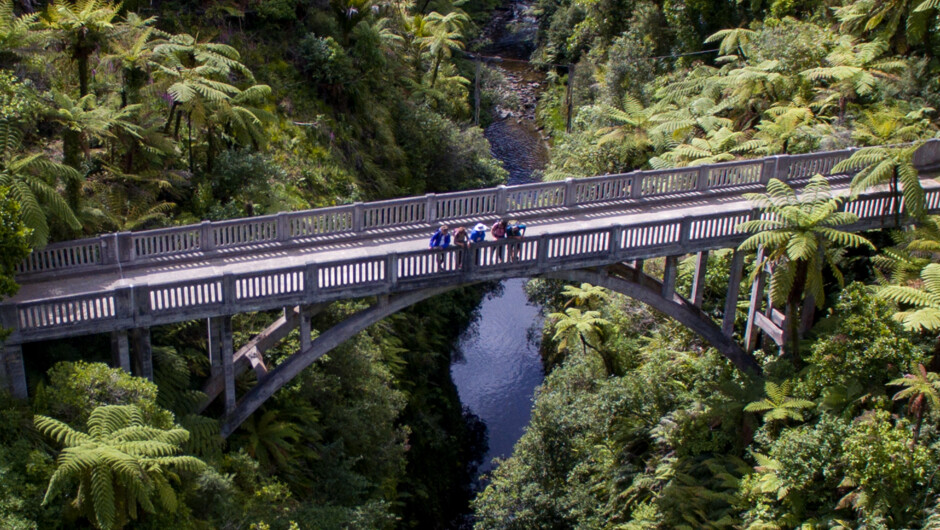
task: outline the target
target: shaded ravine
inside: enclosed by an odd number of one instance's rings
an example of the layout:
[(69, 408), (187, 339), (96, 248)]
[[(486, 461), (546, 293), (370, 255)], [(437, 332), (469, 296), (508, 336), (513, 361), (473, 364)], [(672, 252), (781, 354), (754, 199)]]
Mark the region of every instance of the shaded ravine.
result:
[[(463, 403), (487, 425), (489, 449), (479, 469), (480, 474), (493, 470), (492, 458), (508, 458), (529, 421), (535, 388), (545, 379), (538, 349), (542, 320), (539, 307), (529, 305), (524, 292), (525, 279), (512, 279), (501, 282), (500, 287), (485, 298), (478, 308), (479, 317), (460, 338), (450, 372)], [(483, 131), (490, 143), (493, 156), (501, 161), (509, 173), (509, 184), (532, 182), (534, 171), (544, 168), (548, 157), (547, 147), (535, 125), (535, 106), (537, 91), (545, 76), (522, 61), (488, 61), (488, 68), (499, 68), (507, 83), (506, 89), (518, 96), (520, 105), (512, 109), (497, 108), (492, 110), (496, 120)], [(524, 60), (532, 50), (535, 27), (534, 19), (525, 14), (526, 6), (523, 2), (514, 2), (494, 16), (493, 22), (483, 33), (492, 42), (481, 51), (482, 55)]]

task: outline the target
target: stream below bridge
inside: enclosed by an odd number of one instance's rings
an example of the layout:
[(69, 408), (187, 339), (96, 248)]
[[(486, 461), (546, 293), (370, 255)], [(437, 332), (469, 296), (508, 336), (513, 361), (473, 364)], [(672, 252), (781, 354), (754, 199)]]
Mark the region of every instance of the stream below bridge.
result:
[[(544, 376), (539, 350), (542, 323), (541, 308), (528, 304), (524, 289), (525, 279), (510, 279), (504, 281), (483, 300), (477, 310), (478, 317), (463, 334), (454, 353), (451, 374), (463, 403), (487, 425), (489, 449), (479, 469), (482, 474), (493, 469), (493, 458), (508, 458), (529, 421), (535, 389), (542, 383)], [(498, 69), (506, 81), (505, 89), (519, 102), (510, 108), (498, 107), (492, 111), (496, 119), (484, 131), (494, 157), (500, 160), (509, 173), (508, 184), (520, 184), (533, 181), (533, 172), (544, 168), (548, 158), (547, 145), (535, 124), (535, 107), (539, 88), (544, 81), (544, 74), (523, 62), (502, 61), (489, 63), (487, 67)], [(481, 55), (513, 59), (527, 59), (533, 48), (536, 20), (526, 13), (527, 4), (519, 1), (509, 3), (506, 8), (498, 10), (482, 35), (490, 42), (481, 51)]]

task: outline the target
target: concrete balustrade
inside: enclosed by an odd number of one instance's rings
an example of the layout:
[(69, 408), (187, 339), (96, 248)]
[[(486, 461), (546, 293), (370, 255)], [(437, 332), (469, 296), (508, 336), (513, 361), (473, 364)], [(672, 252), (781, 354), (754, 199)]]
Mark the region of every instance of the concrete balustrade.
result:
[[(766, 215), (749, 208), (675, 219), (669, 219), (596, 229), (547, 234), (516, 240), (486, 241), (469, 249), (423, 250), (315, 263), (299, 266), (150, 285), (119, 288), (111, 291), (2, 304), (2, 326), (15, 330), (9, 342), (18, 343), (112, 331), (124, 327), (139, 327), (297, 305), (305, 305), (363, 296), (380, 295), (427, 286), (472, 282), (514, 275), (534, 275), (550, 271), (701, 252), (738, 245), (748, 236), (736, 230), (740, 223)], [(893, 224), (895, 199), (886, 192), (877, 192), (845, 204), (843, 208), (859, 216), (859, 224), (851, 229), (870, 229)], [(940, 188), (927, 190), (927, 202), (932, 212), (940, 211)]]
[[(322, 236), (353, 236), (364, 231), (430, 224), (491, 216), (522, 215), (559, 208), (574, 209), (618, 201), (647, 199), (692, 193), (715, 193), (761, 185), (774, 178), (789, 182), (807, 179), (816, 173), (831, 177), (834, 165), (852, 156), (854, 149), (798, 155), (784, 155), (683, 168), (643, 171), (554, 182), (546, 182), (372, 202), (273, 215), (127, 233), (106, 234), (93, 238), (52, 244), (33, 252), (17, 269), (19, 276), (65, 271), (75, 273), (94, 268), (191, 256), (195, 253), (243, 248), (270, 243), (289, 243)], [(940, 141), (932, 140), (922, 146), (915, 157), (917, 166), (934, 167), (940, 163)]]

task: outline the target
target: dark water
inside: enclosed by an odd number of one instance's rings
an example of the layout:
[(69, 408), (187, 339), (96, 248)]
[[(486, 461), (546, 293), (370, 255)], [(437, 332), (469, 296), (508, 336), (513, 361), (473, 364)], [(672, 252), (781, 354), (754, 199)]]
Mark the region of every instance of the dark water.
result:
[(502, 282), (502, 292), (484, 300), (479, 307), (479, 318), (461, 337), (451, 370), (451, 376), (458, 389), (462, 404), (470, 408), (488, 426), (489, 450), (479, 471), (484, 473), (492, 469), (491, 460), (497, 457), (508, 458), (529, 420), (534, 389), (544, 380), (538, 346), (542, 321), (538, 307), (528, 305), (523, 289), (526, 279), (511, 279)]
[[(501, 288), (485, 299), (478, 308), (479, 317), (460, 339), (451, 372), (463, 405), (469, 407), (488, 427), (489, 451), (480, 467), (481, 474), (491, 470), (493, 458), (511, 456), (514, 445), (529, 422), (534, 391), (544, 378), (539, 351), (539, 343), (542, 320), (539, 307), (528, 305), (523, 289), (525, 279), (511, 279), (501, 282)], [(491, 145), (491, 152), (509, 172), (509, 184), (531, 183), (533, 171), (544, 168), (548, 157), (547, 147), (534, 123), (536, 95), (544, 76), (524, 63), (506, 61), (488, 66), (499, 68), (521, 104), (515, 109), (495, 109), (495, 115), (502, 116), (485, 129), (485, 134)], [(485, 32), (492, 42), (482, 53), (493, 56), (523, 58), (531, 54), (535, 19), (524, 15), (525, 4), (513, 3), (494, 18), (495, 24)]]

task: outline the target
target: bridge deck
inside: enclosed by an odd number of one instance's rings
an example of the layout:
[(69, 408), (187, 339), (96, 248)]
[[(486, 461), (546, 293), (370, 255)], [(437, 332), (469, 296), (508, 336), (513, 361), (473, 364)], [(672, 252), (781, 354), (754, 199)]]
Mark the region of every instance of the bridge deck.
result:
[[(430, 234), (427, 227), (422, 232), (404, 231), (400, 234), (378, 231), (350, 241), (312, 243), (308, 246), (280, 249), (242, 249), (229, 255), (207, 257), (198, 252), (187, 257), (102, 271), (90, 270), (76, 276), (55, 278), (22, 278), (19, 294), (4, 302), (16, 303), (95, 292), (109, 291), (122, 287), (146, 284), (151, 286), (221, 276), (226, 273), (256, 272), (304, 265), (314, 262), (326, 262), (355, 258), (380, 256), (424, 249)], [(727, 196), (688, 196), (679, 201), (624, 201), (606, 208), (583, 211), (549, 211), (536, 218), (525, 219), (527, 237), (622, 225), (629, 225), (712, 214), (721, 211), (744, 210), (750, 208), (749, 202), (740, 195)], [(497, 217), (468, 220), (464, 226), (470, 227), (477, 222), (483, 222), (489, 227)], [(845, 193), (845, 184), (834, 186), (836, 192)]]

